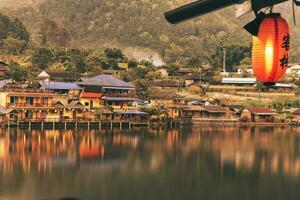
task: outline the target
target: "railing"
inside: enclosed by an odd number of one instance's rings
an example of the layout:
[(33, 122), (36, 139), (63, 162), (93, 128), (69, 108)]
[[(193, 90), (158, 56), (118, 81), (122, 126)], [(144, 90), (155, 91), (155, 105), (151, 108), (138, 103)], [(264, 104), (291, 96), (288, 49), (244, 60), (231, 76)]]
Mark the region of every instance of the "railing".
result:
[(55, 107), (55, 104), (51, 104), (39, 103), (32, 103), (34, 104), (26, 103), (7, 103), (7, 105), (5, 106), (10, 107), (15, 107), (13, 108), (20, 107), (42, 107), (40, 108), (45, 107)]
[(130, 94), (124, 93), (126, 94), (121, 94), (107, 93), (103, 93), (105, 94), (101, 94), (105, 97), (123, 97), (134, 98), (138, 98), (138, 96), (134, 94)]
[(76, 122), (80, 123), (89, 122), (95, 122), (99, 123), (103, 122), (110, 123), (116, 123), (125, 122), (123, 123), (132, 122), (136, 122), (145, 123), (150, 121), (142, 119), (141, 120), (133, 119), (105, 119), (87, 118), (77, 118), (73, 119), (59, 118), (37, 118), (33, 119), (27, 118), (23, 118), (25, 119), (20, 119), (19, 122), (55, 122), (59, 123), (72, 122), (76, 123)]
[(45, 93), (54, 94), (54, 92), (50, 90), (38, 89), (30, 89), (14, 88), (2, 88), (4, 89), (0, 89), (0, 92), (11, 92), (26, 93), (43, 93), (43, 94)]

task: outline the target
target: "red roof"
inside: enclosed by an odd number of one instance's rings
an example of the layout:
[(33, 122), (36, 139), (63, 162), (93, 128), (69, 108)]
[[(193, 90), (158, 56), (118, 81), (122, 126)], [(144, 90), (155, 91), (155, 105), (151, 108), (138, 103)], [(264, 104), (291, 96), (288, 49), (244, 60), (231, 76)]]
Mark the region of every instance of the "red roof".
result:
[(271, 109), (267, 108), (250, 108), (252, 109), (248, 109), (250, 113), (257, 114), (270, 114), (274, 113)]
[(102, 96), (102, 94), (100, 93), (84, 92), (81, 94), (82, 99), (83, 98), (101, 98)]

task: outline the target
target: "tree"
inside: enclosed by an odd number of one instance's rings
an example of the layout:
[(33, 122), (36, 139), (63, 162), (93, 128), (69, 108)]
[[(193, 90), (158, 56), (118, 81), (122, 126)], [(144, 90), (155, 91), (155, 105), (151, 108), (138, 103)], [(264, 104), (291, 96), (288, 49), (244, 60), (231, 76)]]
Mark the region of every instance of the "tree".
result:
[(167, 71), (169, 75), (170, 76), (174, 76), (178, 75), (179, 68), (180, 68), (178, 64), (174, 63), (170, 64), (167, 70)]
[(10, 62), (9, 68), (10, 66), (10, 70), (7, 72), (6, 77), (9, 78), (10, 78), (16, 81), (24, 81), (26, 80), (27, 72), (27, 71), (22, 68), (18, 63), (14, 62), (12, 62), (11, 64)]
[(51, 50), (46, 48), (36, 48), (33, 52), (31, 56), (31, 60), (33, 65), (39, 67), (41, 69), (45, 69), (51, 64), (53, 60), (53, 56)]
[(134, 68), (138, 67), (138, 62), (135, 60), (130, 60), (128, 63), (128, 68)]
[(125, 58), (125, 56), (120, 49), (112, 48), (114, 49), (110, 48), (106, 48), (104, 51), (105, 55), (109, 58), (117, 60), (119, 62), (123, 61)]
[(16, 17), (13, 23), (14, 27), (13, 36), (18, 39), (20, 40), (29, 41), (30, 37), (30, 35), (23, 23), (17, 18)]
[(27, 46), (27, 42), (23, 40), (19, 40), (12, 37), (8, 37), (7, 39), (3, 40), (2, 45), (2, 52), (5, 54), (13, 55), (17, 55), (24, 52), (26, 50)]
[(193, 68), (199, 68), (201, 65), (201, 61), (199, 57), (191, 57), (187, 62), (187, 66)]
[(67, 30), (62, 24), (59, 24), (52, 20), (48, 19), (44, 19), (42, 23), (40, 25), (39, 38), (40, 36), (40, 44), (43, 46), (48, 46), (52, 47), (55, 46), (62, 47), (66, 47), (70, 38), (69, 32)]

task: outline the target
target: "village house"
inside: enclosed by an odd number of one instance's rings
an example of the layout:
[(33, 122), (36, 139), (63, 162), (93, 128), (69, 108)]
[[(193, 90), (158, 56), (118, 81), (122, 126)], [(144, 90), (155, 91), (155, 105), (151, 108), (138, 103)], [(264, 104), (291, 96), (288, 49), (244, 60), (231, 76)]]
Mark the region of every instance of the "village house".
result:
[(192, 68), (180, 68), (178, 71), (178, 76), (184, 77), (187, 76), (192, 76), (194, 72)]
[(300, 122), (300, 108), (296, 109), (293, 113), (292, 111), (293, 121), (298, 122)]
[(50, 75), (45, 71), (42, 71), (36, 78), (37, 81), (47, 81), (47, 83), (50, 79)]
[(270, 109), (268, 108), (250, 108), (242, 111), (241, 116), (241, 120), (245, 122), (251, 121), (252, 122), (273, 122), (274, 118), (274, 116), (277, 114)]
[(25, 89), (7, 88), (7, 89), (0, 91), (0, 106), (4, 107), (7, 109), (15, 109), (18, 113), (18, 119), (42, 120), (47, 118), (50, 111), (55, 109), (53, 101), (54, 93), (50, 91), (44, 90), (36, 90)]
[(177, 91), (183, 89), (185, 86), (185, 82), (184, 80), (176, 79), (164, 79), (160, 80), (150, 81), (149, 84), (150, 85), (157, 88), (157, 89), (164, 90)]
[(66, 94), (71, 96), (75, 96), (79, 97), (79, 96), (81, 92), (82, 88), (77, 85), (79, 84), (72, 82), (60, 82), (42, 81), (44, 82), (40, 82), (40, 88), (43, 89), (50, 90), (57, 94)]
[(17, 121), (18, 113), (15, 109), (7, 109), (1, 106), (0, 107), (0, 124), (2, 124), (8, 122), (15, 122)]
[(78, 121), (81, 120), (90, 120), (91, 118), (91, 112), (82, 104), (78, 101), (74, 100), (76, 101), (72, 101), (66, 106), (65, 106), (63, 114), (63, 118), (66, 119), (70, 119)]
[(225, 85), (229, 85), (244, 86), (252, 86), (256, 84), (256, 78), (223, 78), (221, 84)]
[(185, 104), (185, 97), (177, 94), (173, 92), (162, 92), (160, 91), (149, 95), (149, 106), (151, 107), (158, 108), (163, 107), (167, 109), (167, 112), (168, 118), (176, 118), (180, 117), (180, 107)]
[(130, 115), (138, 118), (145, 113), (143, 113), (138, 111), (138, 107), (135, 106), (135, 102), (140, 101), (137, 97), (136, 91), (136, 87), (131, 84), (118, 79), (111, 75), (99, 75), (94, 77), (88, 78), (81, 78), (77, 84), (84, 89), (81, 94), (80, 102), (86, 107), (92, 110), (98, 110), (97, 112), (101, 111), (103, 107), (110, 108), (116, 115), (121, 117), (130, 114), (126, 112), (131, 111)]
[(182, 107), (182, 117), (185, 118), (200, 118), (205, 120), (210, 119), (214, 120), (219, 119), (233, 119), (235, 118), (233, 113), (227, 108), (220, 106), (213, 106), (198, 105), (194, 106), (190, 106)]

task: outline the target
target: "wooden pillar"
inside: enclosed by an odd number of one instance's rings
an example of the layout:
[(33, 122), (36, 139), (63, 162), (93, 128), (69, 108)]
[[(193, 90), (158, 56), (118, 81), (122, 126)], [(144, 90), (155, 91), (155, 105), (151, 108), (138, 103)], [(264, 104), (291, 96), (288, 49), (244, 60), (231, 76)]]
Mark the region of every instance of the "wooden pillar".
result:
[(64, 122), (64, 127), (66, 131), (67, 128), (67, 122)]

